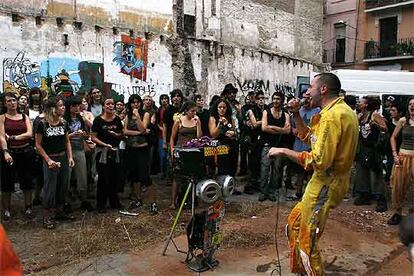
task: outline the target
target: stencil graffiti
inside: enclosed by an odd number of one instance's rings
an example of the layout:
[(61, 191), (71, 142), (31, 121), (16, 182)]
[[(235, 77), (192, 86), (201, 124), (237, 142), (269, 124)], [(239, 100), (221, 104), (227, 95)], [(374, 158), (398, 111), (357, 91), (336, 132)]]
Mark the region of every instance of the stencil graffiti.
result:
[(261, 80), (247, 80), (241, 81), (241, 80), (237, 78), (237, 83), (239, 87), (243, 94), (244, 95), (248, 94), (249, 92), (253, 92), (255, 93), (259, 91), (268, 92), (269, 90), (270, 84), (269, 80), (265, 81)]
[(268, 80), (246, 80), (242, 81), (241, 79), (237, 78), (236, 77), (237, 84), (242, 93), (243, 97), (244, 96), (251, 92), (255, 93), (259, 91), (263, 91), (266, 97), (270, 97), (273, 92), (279, 91), (283, 93), (286, 97), (290, 97), (294, 96), (294, 88), (287, 83), (276, 82), (278, 83), (272, 83)]
[(146, 81), (147, 67), (148, 47), (148, 43), (145, 39), (141, 38), (136, 38), (134, 39), (126, 35), (121, 35), (121, 41), (115, 42), (114, 47), (115, 58), (112, 60), (121, 68), (121, 72), (141, 80)]
[(39, 64), (30, 60), (30, 59), (25, 57), (26, 52), (22, 51), (12, 58), (5, 58), (3, 61), (3, 82), (4, 87), (3, 91), (6, 91), (6, 87), (11, 90), (17, 90), (21, 88), (30, 89), (34, 87), (41, 87), (41, 77)]
[(286, 83), (277, 83), (275, 84), (274, 85), (274, 89), (275, 91), (279, 91), (283, 93), (287, 98), (294, 97), (295, 93), (294, 92), (294, 88), (290, 86)]

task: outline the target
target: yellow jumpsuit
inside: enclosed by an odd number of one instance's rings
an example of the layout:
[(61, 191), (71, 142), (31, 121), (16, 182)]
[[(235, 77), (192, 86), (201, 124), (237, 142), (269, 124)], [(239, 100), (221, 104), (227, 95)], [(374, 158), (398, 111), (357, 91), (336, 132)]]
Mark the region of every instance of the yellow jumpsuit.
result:
[(318, 242), (323, 232), (330, 209), (335, 207), (341, 203), (348, 189), (350, 177), (350, 172), (356, 151), (358, 139), (358, 121), (356, 115), (340, 97), (332, 102), (311, 119), (311, 125), (306, 135), (300, 138), (310, 144), (311, 152), (301, 152), (298, 162), (306, 169), (314, 171), (312, 177), (308, 184), (301, 201), (293, 209), (288, 217), (287, 234), (291, 251), (290, 260), (291, 271), (295, 273), (306, 273), (310, 275), (324, 275), (322, 259), (318, 247)]

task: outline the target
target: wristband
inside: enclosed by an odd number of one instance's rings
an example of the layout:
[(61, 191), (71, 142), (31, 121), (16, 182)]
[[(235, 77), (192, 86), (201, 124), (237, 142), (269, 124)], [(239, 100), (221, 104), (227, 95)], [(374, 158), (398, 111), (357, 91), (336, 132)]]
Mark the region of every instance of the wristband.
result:
[(9, 153), (10, 155), (10, 151), (7, 149), (3, 149), (4, 154), (5, 153)]

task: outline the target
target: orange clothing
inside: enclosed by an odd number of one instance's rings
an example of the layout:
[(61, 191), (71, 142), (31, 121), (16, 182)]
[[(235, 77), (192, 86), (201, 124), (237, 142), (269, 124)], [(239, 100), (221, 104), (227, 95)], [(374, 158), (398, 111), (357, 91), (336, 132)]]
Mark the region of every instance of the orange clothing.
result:
[(0, 223), (0, 276), (19, 276), (23, 275), (23, 270), (21, 265), (19, 259), (13, 250), (12, 245), (6, 234), (4, 228)]

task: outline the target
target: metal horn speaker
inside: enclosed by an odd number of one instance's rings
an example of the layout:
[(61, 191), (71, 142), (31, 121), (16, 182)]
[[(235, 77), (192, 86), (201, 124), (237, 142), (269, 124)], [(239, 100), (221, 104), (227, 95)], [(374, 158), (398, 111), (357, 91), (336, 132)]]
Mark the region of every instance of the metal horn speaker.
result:
[(204, 202), (209, 204), (214, 202), (220, 198), (221, 194), (221, 188), (220, 186), (215, 180), (211, 179), (206, 179), (208, 180), (203, 180), (197, 183), (196, 188), (196, 195)]

